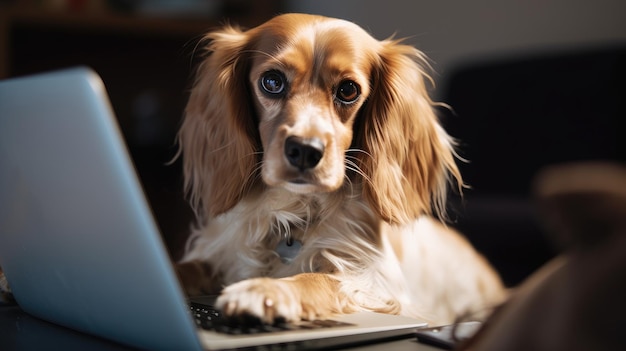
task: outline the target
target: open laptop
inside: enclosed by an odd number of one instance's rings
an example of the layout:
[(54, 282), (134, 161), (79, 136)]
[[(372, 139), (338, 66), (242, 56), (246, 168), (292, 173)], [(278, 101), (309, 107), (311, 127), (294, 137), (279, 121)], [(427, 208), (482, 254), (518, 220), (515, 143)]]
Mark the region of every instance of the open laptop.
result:
[(0, 262), (19, 306), (30, 314), (64, 326), (144, 349), (194, 350), (251, 348), (270, 345), (303, 348), (319, 348), (371, 341), (413, 334), (416, 329), (427, 324), (410, 318), (370, 313), (360, 313), (337, 317), (340, 326), (324, 328), (235, 335), (197, 327), (181, 289), (125, 146), (102, 81), (96, 73), (87, 68), (80, 67), (31, 76), (0, 81)]

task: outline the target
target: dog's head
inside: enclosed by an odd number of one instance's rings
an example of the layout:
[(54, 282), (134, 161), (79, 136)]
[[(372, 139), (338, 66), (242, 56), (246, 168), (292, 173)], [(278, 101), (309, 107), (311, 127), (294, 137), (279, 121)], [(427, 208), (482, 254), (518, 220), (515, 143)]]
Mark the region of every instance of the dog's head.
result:
[(258, 185), (283, 188), (294, 193), (305, 194), (336, 191), (348, 185), (358, 184), (363, 196), (383, 219), (393, 222), (405, 222), (423, 213), (442, 211), (449, 174), (461, 182), (455, 163), (450, 139), (440, 126), (427, 93), (424, 57), (417, 49), (393, 40), (378, 41), (352, 22), (312, 15), (289, 14), (276, 17), (262, 25), (247, 31), (228, 26), (205, 37), (207, 55), (199, 67), (179, 136), (181, 148), (184, 154), (184, 170), (187, 190), (196, 209), (214, 215), (227, 211)]

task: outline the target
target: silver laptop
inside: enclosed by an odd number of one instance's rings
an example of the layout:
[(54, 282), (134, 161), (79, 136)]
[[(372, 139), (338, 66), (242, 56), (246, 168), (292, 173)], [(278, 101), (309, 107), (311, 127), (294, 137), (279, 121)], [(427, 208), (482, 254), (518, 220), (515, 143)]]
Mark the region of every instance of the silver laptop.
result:
[(369, 313), (359, 313), (336, 318), (340, 326), (235, 335), (198, 327), (183, 294), (128, 154), (101, 79), (90, 69), (81, 67), (8, 80), (0, 81), (0, 262), (18, 303), (24, 311), (48, 321), (139, 348), (171, 350), (232, 349), (281, 344), (299, 349), (335, 346), (413, 334), (416, 328), (426, 326), (423, 322), (403, 317)]

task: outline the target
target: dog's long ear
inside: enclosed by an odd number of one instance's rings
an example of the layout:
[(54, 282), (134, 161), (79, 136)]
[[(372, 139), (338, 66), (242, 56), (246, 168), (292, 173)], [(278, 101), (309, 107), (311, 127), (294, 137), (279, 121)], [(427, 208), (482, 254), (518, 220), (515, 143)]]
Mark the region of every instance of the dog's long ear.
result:
[(254, 172), (257, 162), (257, 155), (260, 145), (255, 114), (247, 81), (249, 60), (245, 57), (248, 53), (249, 38), (247, 33), (233, 27), (226, 27), (221, 30), (207, 34), (201, 43), (209, 42), (206, 48), (206, 56), (199, 65), (186, 109), (184, 119), (178, 135), (179, 147), (183, 157), (183, 169), (186, 189), (191, 204), (198, 216), (215, 216), (232, 208), (250, 188), (256, 179)]
[(392, 223), (405, 223), (425, 213), (445, 217), (445, 203), (448, 183), (454, 178), (460, 190), (462, 185), (462, 180), (454, 159), (453, 142), (440, 125), (427, 90), (426, 81), (430, 79), (425, 70), (428, 66), (422, 53), (411, 46), (402, 44), (398, 41), (388, 40), (383, 42), (372, 75), (372, 93), (362, 109), (356, 136), (358, 145), (364, 152), (358, 155), (359, 165), (366, 176), (363, 192), (366, 199), (378, 212), (383, 219)]

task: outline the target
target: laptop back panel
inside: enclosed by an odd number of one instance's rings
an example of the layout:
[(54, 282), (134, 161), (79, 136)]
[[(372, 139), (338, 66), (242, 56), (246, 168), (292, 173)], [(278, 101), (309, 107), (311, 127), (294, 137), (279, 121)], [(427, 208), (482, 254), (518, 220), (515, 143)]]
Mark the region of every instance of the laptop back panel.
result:
[(100, 78), (87, 68), (78, 68), (0, 82), (0, 264), (4, 269), (18, 303), (27, 312), (55, 323), (138, 347), (153, 349), (200, 349), (196, 329), (186, 310), (186, 304), (130, 160)]

